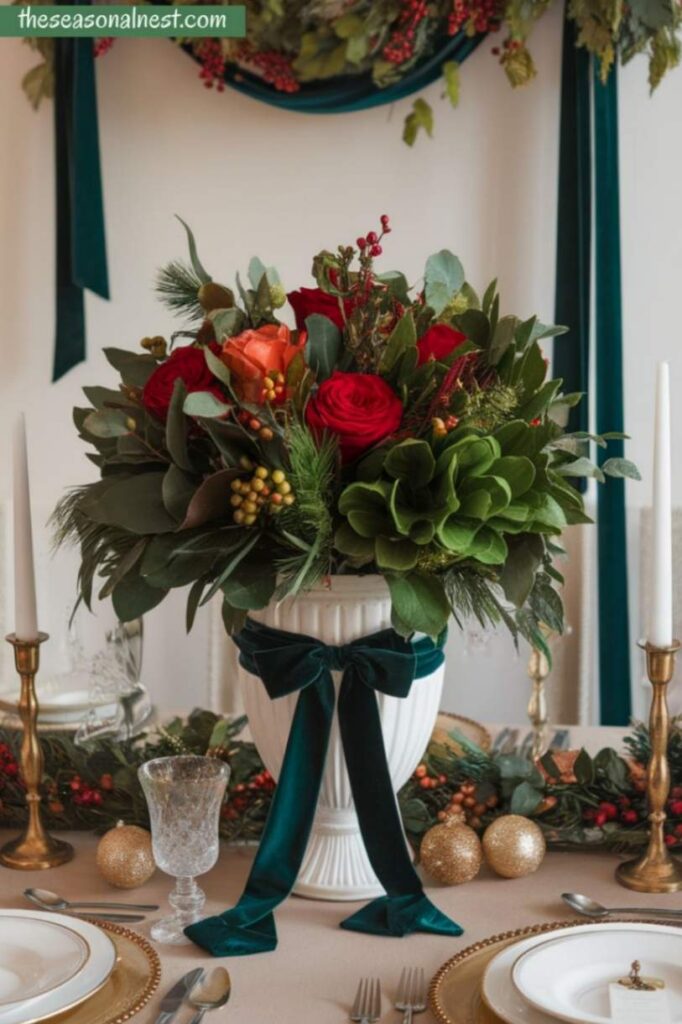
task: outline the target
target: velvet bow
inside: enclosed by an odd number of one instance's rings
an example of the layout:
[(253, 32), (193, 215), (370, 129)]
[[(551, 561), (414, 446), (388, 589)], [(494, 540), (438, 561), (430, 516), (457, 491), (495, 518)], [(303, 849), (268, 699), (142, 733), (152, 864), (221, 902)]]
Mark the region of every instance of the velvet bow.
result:
[(407, 697), (414, 679), (431, 674), (443, 661), (442, 645), (425, 638), (411, 644), (389, 628), (337, 648), (307, 636), (276, 630), (251, 620), (235, 639), (241, 651), (241, 663), (249, 672), (260, 677), (272, 700), (300, 690), (279, 780), (264, 832), (243, 896), (234, 908), (186, 928), (186, 935), (216, 957), (271, 951), (278, 945), (273, 912), (292, 890), (305, 853), (318, 800), (335, 707), (333, 671), (343, 672), (338, 701), (340, 733), (361, 832), (370, 862), (387, 893), (340, 923), (342, 928), (379, 935), (402, 936), (418, 931), (456, 936), (463, 930), (430, 903), (408, 856), (386, 758), (376, 692), (400, 698)]

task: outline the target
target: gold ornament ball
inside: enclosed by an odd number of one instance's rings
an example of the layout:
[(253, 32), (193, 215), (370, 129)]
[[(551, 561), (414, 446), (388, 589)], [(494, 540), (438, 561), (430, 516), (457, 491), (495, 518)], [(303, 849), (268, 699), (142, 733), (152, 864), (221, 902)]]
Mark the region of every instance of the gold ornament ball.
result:
[(491, 823), (485, 831), (482, 842), (484, 855), (489, 866), (498, 874), (506, 878), (516, 878), (531, 874), (537, 870), (543, 861), (546, 851), (546, 842), (541, 829), (536, 823), (520, 815), (510, 814), (501, 816)]
[(136, 825), (127, 825), (120, 821), (116, 826), (103, 835), (98, 844), (96, 854), (97, 868), (104, 879), (115, 888), (131, 889), (143, 884), (151, 878), (155, 870), (150, 832)]
[(458, 885), (472, 880), (479, 872), (483, 860), (481, 843), (477, 834), (473, 829), (460, 821), (457, 816), (433, 827), (424, 835), (420, 850), (421, 863), (425, 869), (435, 880), (448, 885)]

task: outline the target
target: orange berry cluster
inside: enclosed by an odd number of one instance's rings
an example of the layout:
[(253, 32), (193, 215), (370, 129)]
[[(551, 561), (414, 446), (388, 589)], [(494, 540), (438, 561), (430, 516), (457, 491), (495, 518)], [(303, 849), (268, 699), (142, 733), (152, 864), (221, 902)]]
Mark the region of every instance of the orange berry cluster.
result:
[(237, 415), (238, 421), (251, 430), (256, 433), (260, 440), (265, 441), (271, 441), (275, 435), (270, 427), (263, 425), (260, 419), (245, 410), (241, 410)]
[(263, 386), (261, 394), (261, 402), (269, 401), (273, 402), (282, 397), (285, 393), (285, 378), (283, 373), (279, 372), (271, 372), (263, 379)]
[(495, 808), (498, 803), (498, 796), (493, 794), (484, 799), (478, 795), (476, 785), (472, 782), (466, 782), (461, 784), (459, 788), (451, 797), (449, 807), (439, 813), (439, 819), (443, 820), (453, 813), (463, 815), (467, 824), (476, 829), (481, 826), (483, 816), (486, 812)]
[(433, 417), (431, 423), (434, 435), (437, 437), (444, 437), (459, 424), (459, 418), (453, 415), (448, 415), (445, 419), (438, 417)]
[(243, 467), (253, 470), (250, 479), (235, 479), (231, 481), (232, 494), (229, 502), (234, 509), (233, 520), (239, 525), (250, 526), (254, 525), (261, 511), (278, 512), (283, 508), (294, 504), (295, 498), (291, 486), (284, 471), (280, 469), (269, 470), (266, 466), (259, 465), (254, 467), (250, 460), (242, 460), (250, 464)]

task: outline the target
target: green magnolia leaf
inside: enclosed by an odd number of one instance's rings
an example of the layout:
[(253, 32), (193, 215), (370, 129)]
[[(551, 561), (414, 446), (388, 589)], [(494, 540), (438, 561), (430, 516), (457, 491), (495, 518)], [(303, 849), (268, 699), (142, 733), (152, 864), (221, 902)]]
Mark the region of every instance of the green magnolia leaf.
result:
[(257, 610), (266, 607), (269, 603), (275, 591), (277, 582), (276, 573), (272, 565), (260, 559), (247, 560), (240, 566), (239, 571), (226, 579), (221, 588), (225, 598), (233, 608), (246, 610)]
[(460, 260), (448, 250), (442, 250), (428, 258), (424, 274), (426, 303), (438, 317), (465, 283), (465, 274)]
[(433, 132), (433, 111), (429, 104), (424, 100), (420, 98), (414, 101), (411, 113), (405, 119), (402, 139), (408, 146), (413, 146), (420, 131), (425, 131), (428, 136), (432, 138)]
[(162, 489), (162, 496), (164, 505), (171, 516), (180, 522), (184, 519), (191, 498), (197, 487), (196, 480), (173, 463), (167, 470), (163, 480)]
[(439, 527), (437, 533), (439, 540), (446, 550), (462, 556), (468, 553), (480, 524), (476, 522), (463, 520), (458, 515), (451, 515)]
[(306, 330), (308, 335), (305, 350), (305, 356), (307, 364), (316, 375), (318, 382), (322, 382), (331, 376), (337, 364), (342, 344), (342, 336), (338, 327), (326, 316), (319, 314), (312, 314), (305, 319)]
[(195, 273), (202, 283), (209, 283), (212, 279), (200, 262), (197, 251), (196, 242), (192, 231), (182, 218), (176, 215), (176, 217), (185, 229), (187, 236), (189, 250), (190, 260)]
[(379, 372), (384, 375), (388, 374), (395, 366), (399, 359), (408, 348), (416, 345), (417, 337), (413, 318), (411, 313), (407, 312), (400, 319), (389, 336), (379, 364)]
[(516, 498), (526, 493), (531, 487), (535, 479), (535, 468), (530, 459), (522, 456), (502, 456), (491, 464), (488, 471), (490, 475), (504, 478), (510, 488), (512, 498)]
[(204, 392), (196, 391), (187, 395), (183, 404), (183, 411), (186, 416), (204, 417), (208, 418), (225, 416), (230, 410), (230, 406), (222, 402), (211, 392)]
[(487, 346), (490, 338), (491, 328), (490, 321), (486, 313), (481, 310), (475, 309), (468, 309), (455, 318), (455, 324), (478, 348), (485, 349)]
[(605, 460), (602, 464), (601, 468), (604, 474), (618, 478), (627, 478), (635, 480), (642, 480), (641, 475), (636, 465), (628, 459), (616, 457)]
[(414, 568), (418, 559), (419, 549), (418, 545), (407, 539), (394, 539), (381, 536), (376, 538), (375, 553), (377, 565), (381, 570), (401, 572), (406, 572)]
[(120, 374), (125, 385), (136, 388), (143, 388), (151, 375), (158, 366), (157, 360), (149, 354), (138, 354), (122, 349), (109, 347), (103, 349), (104, 354), (108, 361)]
[(534, 586), (537, 571), (542, 563), (544, 552), (544, 546), (542, 541), (539, 537), (532, 535), (526, 535), (509, 541), (507, 559), (500, 575), (500, 584), (507, 599), (518, 608), (523, 607)]
[(146, 541), (142, 539), (137, 542), (127, 551), (116, 565), (114, 569), (99, 593), (98, 598), (102, 600), (110, 596), (118, 583), (135, 567), (145, 551)]
[(459, 68), (459, 64), (455, 61), (446, 61), (442, 67), (445, 83), (445, 89), (446, 95), (453, 107), (457, 107), (459, 100), (460, 83)]
[(419, 488), (424, 486), (432, 479), (436, 465), (432, 450), (429, 444), (425, 441), (413, 439), (409, 439), (391, 448), (384, 462), (384, 469), (391, 476), (408, 484), (414, 488)]
[(525, 420), (530, 421), (541, 416), (550, 405), (561, 388), (563, 381), (559, 379), (548, 381), (539, 388), (518, 410), (518, 415)]
[(374, 538), (363, 537), (356, 533), (349, 523), (342, 523), (335, 532), (334, 545), (339, 552), (350, 557), (357, 564), (362, 564), (373, 560), (374, 556), (375, 544)]
[(519, 323), (518, 317), (512, 316), (507, 316), (500, 319), (496, 324), (490, 344), (488, 355), (490, 361), (492, 365), (498, 364), (500, 360), (509, 347), (513, 340)]
[(493, 530), (484, 526), (477, 531), (470, 548), (470, 556), (485, 565), (500, 565), (504, 563), (509, 552), (504, 538)]
[(188, 634), (191, 632), (202, 596), (207, 583), (206, 579), (197, 579), (190, 589), (187, 601), (186, 614), (186, 631)]
[(184, 520), (180, 529), (192, 529), (218, 519), (224, 518), (231, 514), (230, 498), (232, 493), (230, 487), (231, 481), (240, 474), (236, 467), (217, 471), (206, 478), (194, 492), (189, 502)]
[(350, 526), (360, 537), (369, 538), (374, 538), (383, 532), (390, 532), (392, 524), (389, 517), (384, 510), (369, 507), (352, 509), (347, 513)]
[(594, 781), (594, 764), (588, 753), (582, 748), (574, 764), (573, 770), (577, 783), (582, 786), (589, 785)]
[(83, 421), (82, 429), (93, 436), (101, 438), (112, 438), (124, 436), (131, 432), (131, 425), (134, 430), (134, 422), (127, 413), (120, 410), (110, 409), (100, 409), (89, 414)]
[(412, 631), (422, 632), (432, 637), (438, 637), (447, 624), (450, 613), (450, 606), (439, 577), (416, 571), (403, 576), (387, 574), (386, 578), (391, 593), (393, 613), (397, 616), (399, 625), (406, 626)]
[(186, 386), (181, 378), (176, 378), (166, 420), (166, 445), (173, 460), (180, 469), (187, 471), (191, 471), (193, 467), (188, 455), (187, 440), (187, 430), (188, 422), (183, 412), (183, 406), (187, 396)]
[(175, 529), (177, 523), (165, 508), (162, 492), (164, 473), (156, 471), (132, 476), (116, 475), (99, 482), (104, 485), (101, 489), (91, 488), (82, 499), (81, 508), (84, 514), (95, 522), (118, 527), (137, 534), (152, 534), (168, 532)]
[(111, 406), (118, 407), (123, 406), (135, 411), (135, 406), (131, 405), (129, 401), (121, 391), (99, 386), (84, 386), (82, 390), (88, 400), (96, 410), (101, 410)]
[(145, 614), (162, 602), (168, 591), (151, 586), (143, 579), (137, 575), (131, 574), (119, 582), (112, 594), (112, 603), (117, 616), (122, 622), (131, 621)]

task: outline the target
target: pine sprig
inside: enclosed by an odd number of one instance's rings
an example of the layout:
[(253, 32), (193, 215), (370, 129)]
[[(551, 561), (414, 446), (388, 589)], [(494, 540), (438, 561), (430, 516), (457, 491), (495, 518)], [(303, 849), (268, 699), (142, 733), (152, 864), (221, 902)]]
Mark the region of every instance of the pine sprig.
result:
[(277, 523), (284, 537), (296, 538), (305, 542), (301, 546), (288, 542), (294, 553), (280, 560), (278, 568), (283, 577), (281, 594), (294, 594), (315, 584), (330, 568), (333, 540), (333, 518), (330, 510), (334, 507), (333, 492), (337, 459), (337, 441), (331, 437), (324, 438), (318, 445), (310, 432), (299, 423), (293, 423), (287, 434), (287, 444), (290, 462), (289, 478), (295, 497), (295, 503), (280, 514)]
[(156, 290), (161, 300), (175, 315), (186, 316), (194, 320), (203, 318), (204, 312), (198, 300), (198, 293), (202, 283), (192, 266), (179, 260), (175, 260), (170, 262), (157, 273)]

